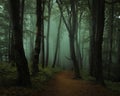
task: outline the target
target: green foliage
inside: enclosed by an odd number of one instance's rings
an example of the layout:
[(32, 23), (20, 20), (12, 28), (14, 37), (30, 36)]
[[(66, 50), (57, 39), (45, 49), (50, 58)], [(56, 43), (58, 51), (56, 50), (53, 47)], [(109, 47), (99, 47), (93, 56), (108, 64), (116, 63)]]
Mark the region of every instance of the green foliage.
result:
[(30, 79), (32, 79), (33, 88), (41, 89), (41, 90), (45, 88), (46, 83), (51, 79), (52, 79), (55, 73), (61, 71), (58, 69), (48, 68), (50, 67), (42, 69), (40, 66), (40, 72), (36, 75), (38, 76), (34, 76)]
[(81, 71), (82, 75), (82, 79), (89, 81), (95, 81), (95, 78), (90, 76), (89, 72), (90, 71), (85, 69)]
[(107, 87), (114, 91), (116, 91), (120, 92), (120, 82), (116, 82), (106, 81), (106, 83)]
[(7, 86), (15, 84), (15, 82), (14, 82), (16, 79), (16, 74), (17, 76), (16, 72), (16, 68), (15, 67), (11, 67), (11, 65), (7, 63), (1, 63), (0, 66), (0, 86)]
[(46, 85), (49, 80), (52, 79), (55, 74), (55, 73), (60, 71), (60, 69), (47, 68), (43, 69), (42, 68), (41, 66), (40, 68), (40, 72), (36, 75), (38, 76), (31, 76), (32, 83), (32, 87), (30, 88), (18, 87), (16, 84), (17, 74), (16, 67), (12, 67), (10, 63), (1, 62), (0, 65), (0, 96), (34, 96), (31, 94), (35, 94), (33, 93), (39, 90), (40, 91), (41, 91), (47, 87), (47, 85)]
[[(17, 74), (16, 67), (12, 67), (11, 64), (7, 63), (0, 63), (0, 87), (4, 87), (2, 86), (7, 87), (9, 87), (16, 86)], [(51, 77), (53, 77), (55, 73), (61, 71), (59, 69), (47, 68), (42, 69), (42, 67), (40, 67), (40, 72), (36, 75), (38, 76), (31, 76), (32, 84), (33, 85), (32, 88), (35, 89), (33, 88), (37, 89), (36, 88), (41, 90), (45, 88), (45, 84), (51, 79), (53, 78)]]

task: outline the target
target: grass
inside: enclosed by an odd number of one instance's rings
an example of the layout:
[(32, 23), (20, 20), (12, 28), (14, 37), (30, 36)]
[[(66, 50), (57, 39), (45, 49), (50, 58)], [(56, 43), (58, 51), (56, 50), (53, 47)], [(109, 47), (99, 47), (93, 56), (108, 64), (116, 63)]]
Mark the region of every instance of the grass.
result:
[(37, 75), (37, 76), (31, 78), (33, 86), (33, 88), (37, 89), (35, 88), (40, 89), (41, 89), (41, 90), (45, 88), (46, 83), (51, 79), (53, 78), (55, 73), (59, 72), (59, 70), (58, 69), (48, 68), (50, 67), (42, 69), (40, 66), (40, 71)]
[(105, 82), (107, 86), (107, 88), (111, 89), (112, 91), (116, 91), (120, 93), (120, 82), (115, 82), (109, 81), (105, 81)]
[[(19, 87), (16, 85), (17, 75), (16, 67), (11, 67), (11, 65), (7, 63), (0, 63), (0, 96), (33, 96), (34, 93), (40, 92), (46, 88), (47, 88), (47, 82), (53, 78), (55, 73), (60, 71), (58, 70), (60, 69), (47, 68), (42, 69), (40, 66), (40, 70), (38, 74), (36, 75), (38, 76), (31, 76), (32, 85), (33, 86), (29, 88)], [(35, 96), (37, 96), (36, 94)]]
[[(16, 83), (17, 75), (16, 67), (12, 67), (10, 64), (6, 63), (1, 63), (0, 66), (0, 87), (16, 87)], [(59, 69), (48, 68), (50, 67), (42, 69), (41, 66), (39, 68), (40, 70), (38, 74), (36, 75), (38, 76), (31, 76), (32, 86), (33, 89), (39, 88), (37, 89), (43, 89), (46, 82), (50, 80), (51, 78), (52, 80), (52, 76), (53, 77), (55, 73), (59, 71)]]
[[(120, 93), (120, 82), (114, 82), (106, 80), (104, 80), (105, 82), (106, 87), (112, 91), (114, 91)], [(83, 80), (85, 80), (95, 82), (95, 78), (90, 76), (88, 72), (86, 70), (82, 70), (81, 74), (82, 72), (82, 76)]]
[(11, 67), (11, 65), (7, 63), (1, 63), (0, 66), (0, 86), (4, 87), (8, 87), (12, 85), (15, 85), (15, 81), (17, 76), (16, 69), (15, 67)]

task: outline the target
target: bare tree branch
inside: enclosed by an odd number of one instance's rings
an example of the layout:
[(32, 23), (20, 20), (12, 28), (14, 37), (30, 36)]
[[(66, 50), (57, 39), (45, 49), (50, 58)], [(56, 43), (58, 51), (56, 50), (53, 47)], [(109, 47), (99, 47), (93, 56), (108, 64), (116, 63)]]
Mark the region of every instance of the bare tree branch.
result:
[(57, 3), (60, 11), (61, 13), (61, 15), (65, 24), (68, 31), (70, 32), (70, 29), (64, 16), (63, 13), (61, 4), (62, 4), (60, 0), (56, 0)]

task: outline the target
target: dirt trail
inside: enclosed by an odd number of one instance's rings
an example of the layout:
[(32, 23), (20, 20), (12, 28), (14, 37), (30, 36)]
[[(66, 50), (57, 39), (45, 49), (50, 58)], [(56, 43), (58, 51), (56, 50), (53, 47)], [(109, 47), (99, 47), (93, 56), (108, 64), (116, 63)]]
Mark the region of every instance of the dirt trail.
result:
[(67, 72), (62, 72), (57, 74), (54, 79), (51, 80), (48, 84), (48, 85), (45, 90), (42, 91), (42, 93), (40, 93), (40, 96), (120, 96), (120, 95), (116, 94), (115, 94), (109, 90), (101, 86), (102, 85), (95, 84), (91, 82), (82, 80), (76, 80), (71, 78), (73, 78), (73, 74), (70, 72), (69, 72), (65, 71)]

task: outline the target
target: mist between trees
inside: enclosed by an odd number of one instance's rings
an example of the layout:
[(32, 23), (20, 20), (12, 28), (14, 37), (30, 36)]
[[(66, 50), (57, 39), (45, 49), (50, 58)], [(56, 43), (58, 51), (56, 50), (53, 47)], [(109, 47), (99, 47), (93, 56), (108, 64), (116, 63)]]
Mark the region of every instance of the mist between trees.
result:
[[(120, 21), (120, 2), (116, 0), (116, 2), (109, 0), (105, 2), (102, 0), (97, 1), (95, 0), (18, 0), (14, 1), (10, 0), (9, 2), (6, 0), (1, 0), (0, 3), (0, 62), (8, 62), (11, 64), (16, 63), (17, 70), (18, 72), (18, 76), (19, 82), (24, 83), (28, 81), (30, 82), (28, 65), (30, 65), (32, 70), (33, 75), (39, 72), (39, 64), (44, 68), (49, 66), (54, 68), (58, 67), (65, 70), (74, 70), (75, 76), (77, 78), (81, 78), (81, 72), (85, 71), (88, 74), (96, 78), (97, 81), (103, 84), (105, 79), (116, 81), (120, 81), (120, 70), (119, 72), (120, 66), (120, 27), (119, 29)], [(25, 78), (22, 76), (28, 76)], [(25, 72), (22, 71), (24, 68)]]

